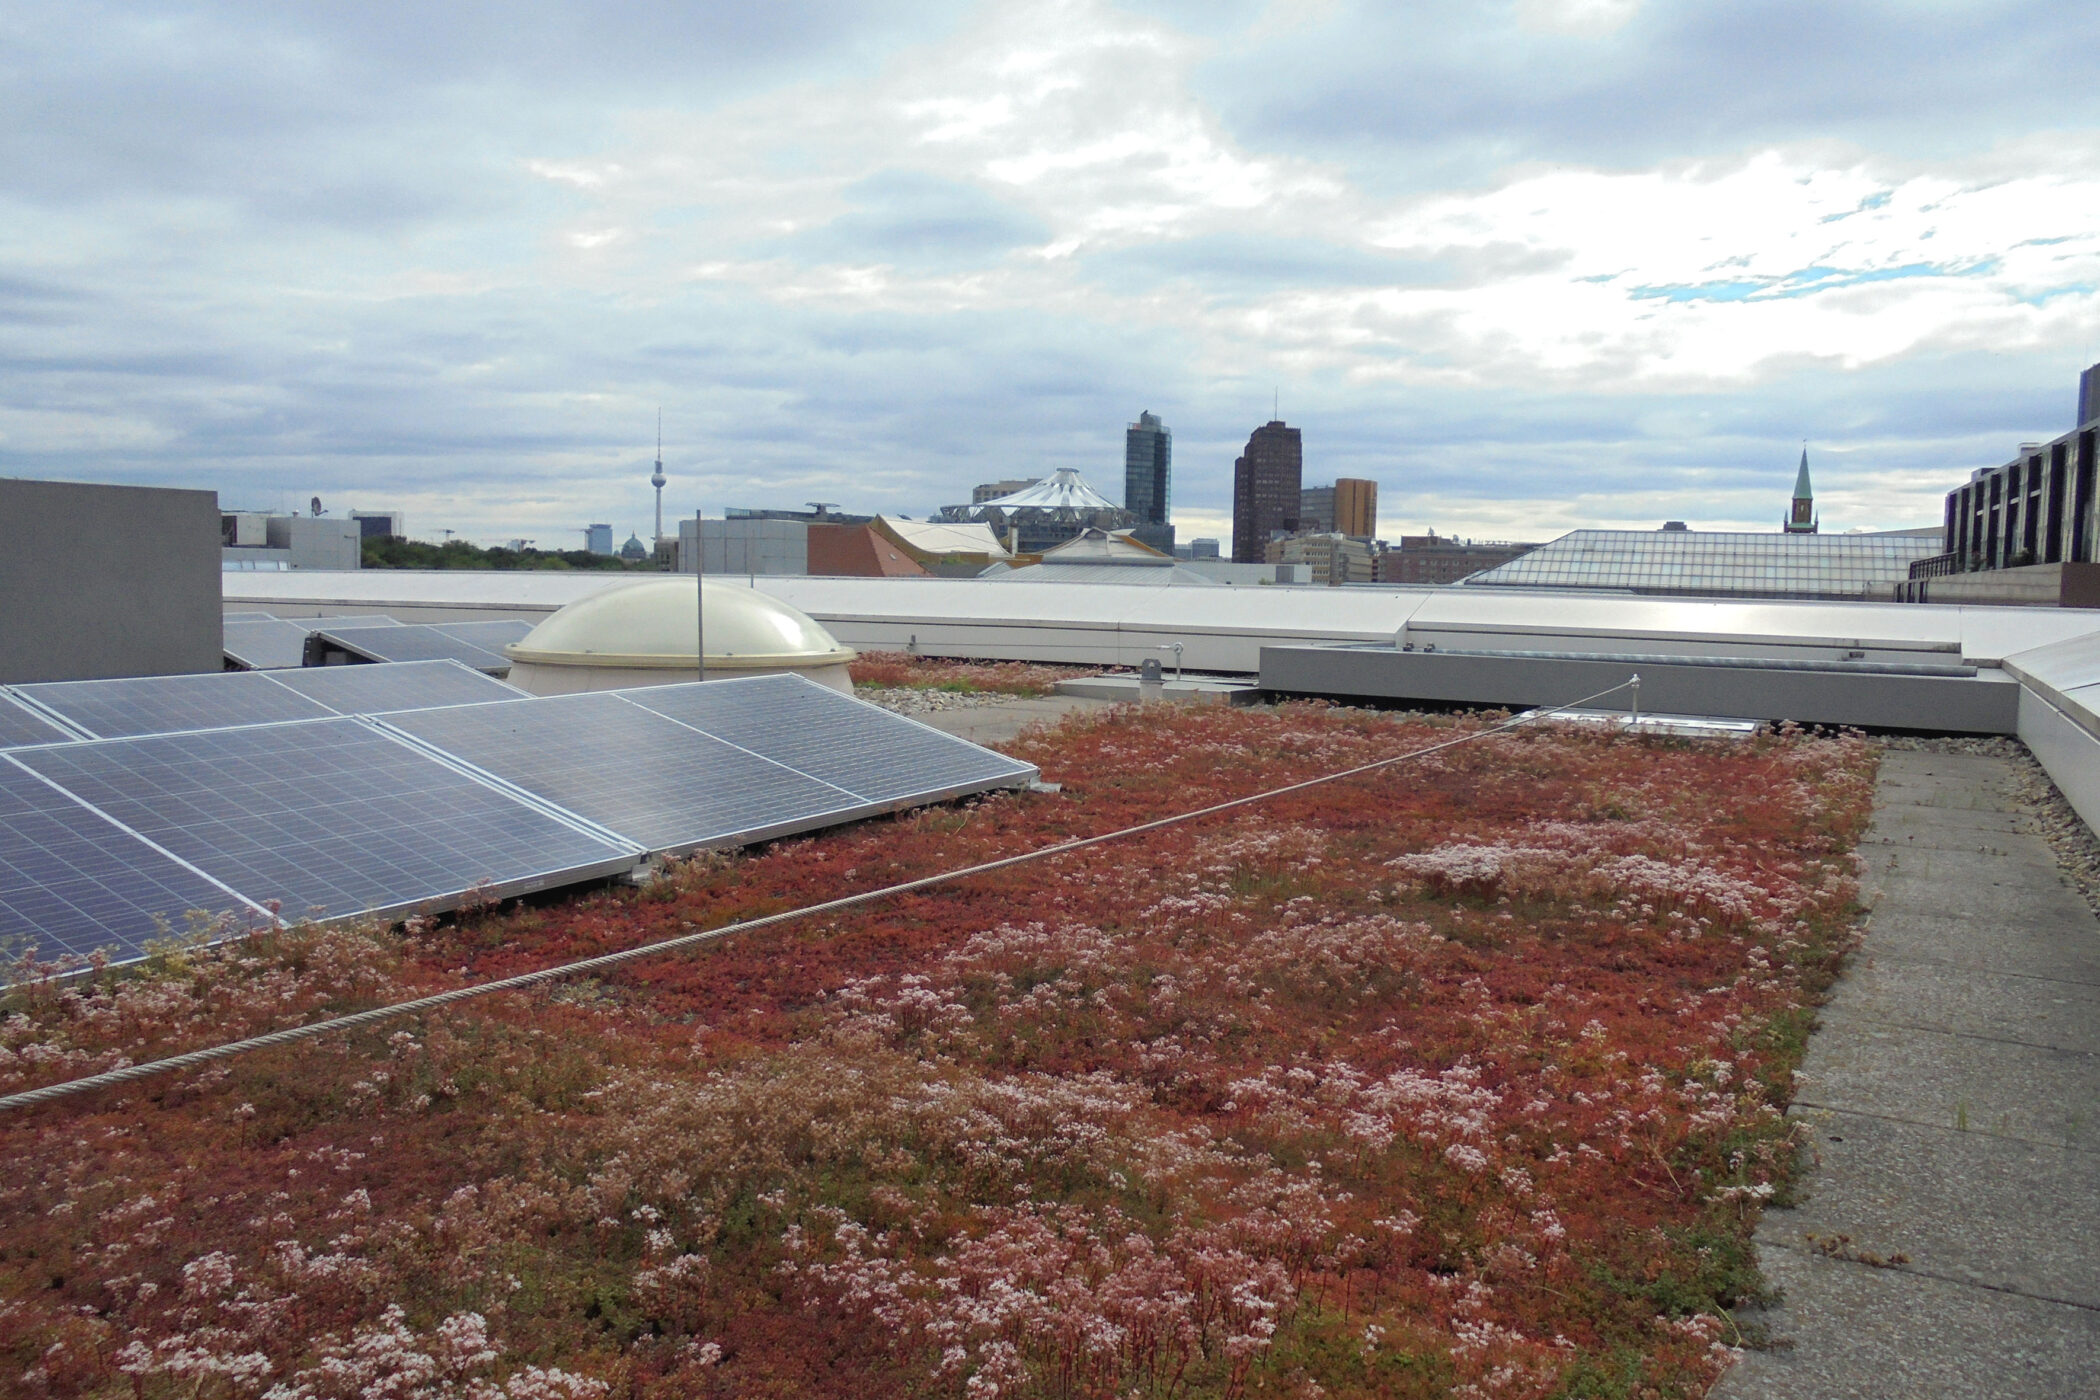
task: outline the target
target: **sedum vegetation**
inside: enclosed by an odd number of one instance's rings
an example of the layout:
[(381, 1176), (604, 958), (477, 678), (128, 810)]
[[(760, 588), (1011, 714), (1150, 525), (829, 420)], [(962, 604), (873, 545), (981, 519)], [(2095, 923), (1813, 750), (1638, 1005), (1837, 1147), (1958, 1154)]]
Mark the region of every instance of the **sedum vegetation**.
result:
[[(0, 1386), (34, 1396), (859, 1397), (1699, 1396), (1733, 1355), (1728, 1306), (1759, 1291), (1747, 1241), (1760, 1205), (1785, 1193), (1796, 1146), (1783, 1115), (1811, 1009), (1852, 936), (1856, 840), (1868, 816), (1875, 754), (1862, 740), (1781, 733), (1746, 745), (1684, 744), (1534, 728), (1202, 822), (627, 969), (0, 1118)], [(1022, 741), (1062, 795), (1005, 795), (683, 865), (661, 884), (385, 931), (304, 928), (211, 950), (172, 946), (140, 973), (26, 981), (0, 1007), (0, 1087), (12, 1088), (954, 867), (1359, 763), (1480, 726), (1299, 705), (1268, 712), (1166, 706), (1114, 709)]]

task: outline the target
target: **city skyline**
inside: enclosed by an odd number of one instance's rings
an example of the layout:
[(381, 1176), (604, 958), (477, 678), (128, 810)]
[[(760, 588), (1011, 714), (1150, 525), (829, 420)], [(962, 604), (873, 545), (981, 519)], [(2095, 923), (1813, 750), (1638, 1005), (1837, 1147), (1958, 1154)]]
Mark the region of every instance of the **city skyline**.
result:
[(417, 532), (554, 539), (596, 520), (648, 533), (656, 405), (664, 406), (665, 515), (820, 499), (921, 517), (978, 481), (1075, 467), (1113, 491), (1118, 432), (1144, 407), (1175, 428), (1174, 522), (1183, 537), (1226, 534), (1236, 448), (1273, 409), (1308, 431), (1312, 478), (1375, 480), (1387, 532), (1542, 538), (1579, 526), (1768, 528), (1808, 438), (1825, 531), (1930, 524), (1951, 485), (2071, 426), (2063, 383), (2100, 356), (2100, 95), (2017, 79), (2100, 40), (2100, 13), (2069, 3), (1818, 6), (1547, 0), (1429, 12), (1335, 3), (926, 3), (870, 13), (826, 0), (613, 15), (546, 0), (521, 13), (453, 12), (413, 25), (350, 5), (267, 12), (202, 1), (109, 13), (50, 7), (21, 17), (0, 152), (0, 473), (216, 489), (230, 505), (334, 501), (403, 510)]

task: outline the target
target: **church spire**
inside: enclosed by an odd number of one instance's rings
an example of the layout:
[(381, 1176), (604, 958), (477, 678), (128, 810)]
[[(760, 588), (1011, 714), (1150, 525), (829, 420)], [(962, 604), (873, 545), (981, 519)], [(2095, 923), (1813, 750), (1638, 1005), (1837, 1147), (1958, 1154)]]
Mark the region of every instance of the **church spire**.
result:
[(1806, 445), (1804, 444), (1788, 517), (1783, 522), (1783, 532), (1791, 534), (1817, 534), (1819, 522), (1815, 514)]

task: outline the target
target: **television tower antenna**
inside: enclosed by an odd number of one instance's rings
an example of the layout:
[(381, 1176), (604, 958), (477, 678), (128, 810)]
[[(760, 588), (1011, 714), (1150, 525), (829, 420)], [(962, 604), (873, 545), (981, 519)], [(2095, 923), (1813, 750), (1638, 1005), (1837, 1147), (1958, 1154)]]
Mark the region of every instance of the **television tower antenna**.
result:
[(662, 491), (667, 481), (663, 466), (661, 451), (661, 411), (659, 407), (658, 414), (657, 450), (653, 473), (650, 480), (656, 494), (655, 539), (660, 543), (663, 537)]

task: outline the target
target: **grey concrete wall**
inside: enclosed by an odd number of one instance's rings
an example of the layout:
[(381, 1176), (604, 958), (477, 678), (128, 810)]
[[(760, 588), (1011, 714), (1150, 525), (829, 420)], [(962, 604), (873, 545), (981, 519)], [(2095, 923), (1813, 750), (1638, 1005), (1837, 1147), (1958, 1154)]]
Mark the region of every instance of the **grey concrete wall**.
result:
[(2100, 830), (2100, 739), (2034, 688), (2021, 686), (2017, 735), (2070, 803), (2088, 825)]
[[(1394, 651), (1386, 648), (1262, 647), (1260, 677), (1263, 689), (1300, 694), (1504, 706), (1564, 705), (1640, 674), (1642, 709), (1646, 712), (2011, 735), (2017, 728), (2020, 685), (1987, 671), (1973, 678), (1594, 661)], [(1622, 690), (1598, 707), (1626, 709), (1628, 696)]]
[(206, 491), (0, 479), (0, 683), (215, 671), (222, 669), (220, 512), (215, 492)]

